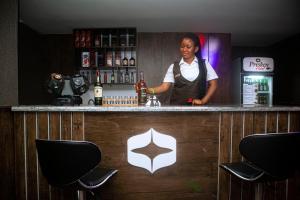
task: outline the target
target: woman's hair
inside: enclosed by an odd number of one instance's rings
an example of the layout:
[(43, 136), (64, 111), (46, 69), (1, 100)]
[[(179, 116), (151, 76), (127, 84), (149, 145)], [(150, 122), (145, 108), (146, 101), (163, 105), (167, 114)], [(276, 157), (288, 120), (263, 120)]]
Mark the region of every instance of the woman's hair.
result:
[(187, 38), (192, 40), (195, 46), (200, 48), (200, 45), (199, 38), (195, 33), (191, 33), (192, 32), (188, 33), (185, 33), (181, 38), (180, 42), (184, 41), (182, 40)]
[(197, 46), (198, 48), (198, 50), (196, 54), (195, 54), (198, 59), (202, 60), (201, 46), (200, 43), (198, 35), (194, 34), (196, 33), (188, 32), (190, 33), (186, 33), (181, 37), (180, 44), (183, 40), (184, 39), (188, 38), (188, 39), (192, 40), (196, 48)]

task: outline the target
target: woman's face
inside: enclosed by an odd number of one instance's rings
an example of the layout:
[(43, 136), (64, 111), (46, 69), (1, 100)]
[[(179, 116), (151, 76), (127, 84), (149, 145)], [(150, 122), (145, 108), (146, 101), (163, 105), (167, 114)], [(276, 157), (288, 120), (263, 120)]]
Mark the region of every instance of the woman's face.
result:
[(194, 58), (195, 54), (198, 50), (198, 46), (197, 48), (194, 43), (191, 39), (187, 38), (185, 38), (181, 41), (180, 50), (181, 54), (183, 58), (184, 59), (186, 60)]

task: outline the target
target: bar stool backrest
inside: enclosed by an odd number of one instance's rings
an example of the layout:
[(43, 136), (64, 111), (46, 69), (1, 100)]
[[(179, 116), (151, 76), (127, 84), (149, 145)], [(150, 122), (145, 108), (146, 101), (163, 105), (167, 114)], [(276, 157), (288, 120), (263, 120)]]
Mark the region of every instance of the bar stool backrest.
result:
[(38, 154), (38, 157), (42, 173), (46, 178), (49, 184), (55, 186), (65, 186), (74, 183), (88, 172), (93, 169), (98, 165), (101, 160), (101, 152), (99, 148), (94, 144), (90, 142), (84, 141), (75, 141), (53, 140), (46, 140), (36, 139), (36, 146)]

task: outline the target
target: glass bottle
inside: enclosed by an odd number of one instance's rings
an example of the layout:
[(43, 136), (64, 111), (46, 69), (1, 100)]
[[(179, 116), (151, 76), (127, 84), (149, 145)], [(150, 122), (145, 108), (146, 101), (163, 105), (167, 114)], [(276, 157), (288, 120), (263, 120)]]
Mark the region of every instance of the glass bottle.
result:
[(100, 73), (98, 69), (96, 72), (96, 81), (94, 85), (94, 104), (97, 105), (102, 105), (102, 95), (103, 89), (100, 78)]
[(146, 88), (147, 88), (146, 84), (144, 80), (144, 74), (141, 70), (140, 75), (140, 79), (137, 85), (138, 97), (138, 104), (141, 105), (145, 105), (147, 100)]
[(114, 70), (112, 70), (111, 81), (111, 83), (115, 83), (115, 81)]
[(129, 65), (131, 66), (135, 66), (135, 59), (132, 54), (131, 52), (131, 58), (129, 60)]
[(122, 61), (122, 65), (124, 66), (128, 66), (128, 60), (126, 56), (125, 51), (124, 52), (124, 57)]
[(126, 68), (125, 79), (125, 83), (129, 83), (130, 82), (129, 71), (128, 73), (128, 68)]

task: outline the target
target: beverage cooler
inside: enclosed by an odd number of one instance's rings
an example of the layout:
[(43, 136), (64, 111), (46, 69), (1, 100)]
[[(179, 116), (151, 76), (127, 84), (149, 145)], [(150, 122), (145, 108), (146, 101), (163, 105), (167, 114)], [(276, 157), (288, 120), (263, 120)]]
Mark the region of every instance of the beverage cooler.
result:
[(272, 105), (273, 99), (273, 82), (274, 62), (272, 58), (260, 57), (245, 57), (239, 60), (242, 62), (239, 65), (241, 66), (240, 81), (240, 100), (241, 104), (246, 105)]

